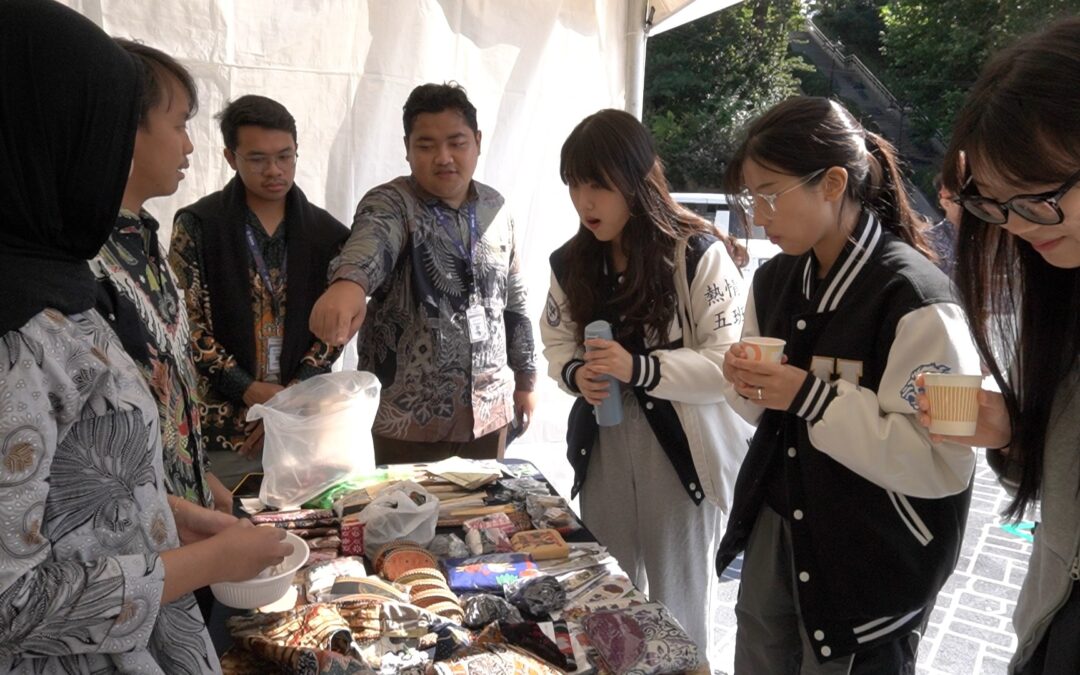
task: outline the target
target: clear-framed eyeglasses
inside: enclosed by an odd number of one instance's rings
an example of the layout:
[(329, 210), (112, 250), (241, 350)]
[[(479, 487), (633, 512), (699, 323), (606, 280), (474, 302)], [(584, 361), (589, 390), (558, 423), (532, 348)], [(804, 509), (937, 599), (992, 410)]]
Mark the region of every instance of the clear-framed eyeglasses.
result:
[(754, 193), (749, 188), (745, 188), (734, 197), (735, 202), (744, 212), (752, 217), (756, 209), (761, 209), (756, 212), (765, 217), (770, 217), (776, 212), (776, 202), (779, 197), (805, 185), (826, 170), (821, 168), (801, 178), (794, 184), (778, 192), (772, 193)]
[(293, 151), (288, 151), (273, 156), (260, 154), (242, 155), (235, 152), (235, 156), (240, 159), (252, 169), (259, 173), (263, 173), (270, 167), (272, 163), (283, 170), (287, 170), (295, 167), (299, 154)]
[[(1080, 180), (1080, 171), (1076, 171), (1058, 189), (1044, 193), (1015, 195), (1003, 203), (977, 194), (961, 194), (952, 200), (981, 220), (989, 224), (1002, 225), (1008, 221), (1008, 214), (1010, 210), (1033, 224), (1042, 225), (1056, 225), (1064, 221), (1064, 215), (1060, 206), (1060, 201)], [(971, 177), (964, 183), (964, 189), (968, 189), (972, 182)]]

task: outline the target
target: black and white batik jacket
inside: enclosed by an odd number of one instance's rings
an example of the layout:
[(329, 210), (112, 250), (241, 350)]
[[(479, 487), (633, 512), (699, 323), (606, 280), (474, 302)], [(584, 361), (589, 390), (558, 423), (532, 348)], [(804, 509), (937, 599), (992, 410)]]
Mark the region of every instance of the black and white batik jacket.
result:
[(726, 387), (730, 404), (758, 428), (736, 483), (734, 504), (717, 559), (718, 574), (743, 550), (763, 503), (779, 510), (791, 527), (793, 563), (802, 622), (819, 661), (846, 656), (897, 637), (919, 625), (956, 563), (966, 520), (976, 455), (972, 448), (951, 443), (933, 443), (915, 416), (916, 375), (923, 372), (980, 373), (980, 362), (965, 319), (946, 276), (925, 258), (865, 212), (843, 251), (824, 279), (817, 279), (817, 263), (812, 251), (798, 257), (781, 254), (761, 267), (756, 274), (747, 307), (744, 334), (785, 338), (788, 363), (809, 372), (788, 411), (765, 410)]
[[(633, 375), (629, 384), (663, 450), (670, 460), (689, 497), (697, 505), (706, 497), (697, 474), (688, 441), (673, 401), (702, 404), (724, 402), (722, 363), (726, 350), (740, 338), (747, 285), (723, 243), (711, 235), (695, 235), (688, 240), (686, 270), (699, 345), (695, 348), (683, 348), (681, 327), (677, 318), (673, 320), (664, 344), (622, 344), (634, 357)], [(549, 293), (540, 328), (549, 375), (567, 392), (578, 397), (570, 412), (567, 432), (568, 458), (575, 471), (572, 496), (576, 495), (583, 485), (598, 428), (592, 408), (581, 396), (575, 382), (575, 371), (583, 365), (584, 346), (576, 338), (576, 329), (563, 288), (567, 276), (567, 243), (550, 255), (552, 272)], [(604, 319), (612, 324), (614, 333), (618, 334), (619, 317), (606, 310), (589, 320)], [(606, 283), (613, 289), (620, 279), (610, 273)]]

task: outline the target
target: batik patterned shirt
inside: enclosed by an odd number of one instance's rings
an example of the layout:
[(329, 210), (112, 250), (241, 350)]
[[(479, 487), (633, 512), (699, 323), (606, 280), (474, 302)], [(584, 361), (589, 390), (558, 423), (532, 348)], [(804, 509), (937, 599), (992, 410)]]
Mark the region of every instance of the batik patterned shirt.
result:
[(165, 673), (169, 675), (220, 672), (219, 664), (192, 594), (161, 606), (165, 569), (159, 553), (180, 546), (165, 487), (158, 409), (141, 374), (102, 317), (94, 311), (68, 316), (45, 309), (21, 328), (0, 336), (0, 673)]
[[(169, 259), (184, 291), (190, 320), (195, 363), (200, 375), (200, 392), (202, 396), (202, 424), (204, 441), (210, 450), (239, 450), (245, 439), (247, 406), (243, 402), (243, 394), (254, 381), (273, 382), (277, 377), (269, 373), (269, 361), (266, 346), (270, 338), (284, 337), (284, 319), (286, 312), (286, 223), (282, 222), (272, 235), (267, 234), (256, 215), (247, 208), (247, 222), (265, 261), (272, 288), (267, 288), (254, 262), (249, 262), (246, 271), (250, 278), (257, 372), (249, 372), (237, 363), (236, 359), (214, 336), (209, 290), (203, 283), (202, 222), (190, 213), (181, 214), (175, 221)], [(295, 381), (301, 381), (328, 371), (341, 351), (315, 339), (295, 372)]]
[[(369, 192), (358, 204), (350, 237), (339, 256), (330, 264), (331, 280), (347, 279), (361, 285), (371, 297), (359, 337), (359, 369), (374, 372), (384, 386), (373, 432), (386, 437), (419, 442), (465, 442), (505, 427), (513, 419), (513, 391), (532, 391), (536, 378), (533, 331), (526, 314), (526, 291), (514, 242), (514, 223), (500, 193), (473, 180), (468, 199), (456, 210), (423, 190), (412, 177), (400, 177)], [(483, 309), (486, 339), (471, 340), (467, 310), (477, 306)], [(473, 222), (480, 238), (472, 241)]]
[(198, 405), (198, 376), (193, 364), (187, 314), (173, 274), (159, 248), (157, 235), (158, 223), (145, 211), (139, 214), (122, 209), (112, 234), (90, 266), (100, 284), (97, 308), (118, 334), (126, 350), (139, 367), (158, 405), (161, 426), (167, 487), (170, 493), (212, 509), (213, 498), (205, 477), (209, 467), (203, 450)]

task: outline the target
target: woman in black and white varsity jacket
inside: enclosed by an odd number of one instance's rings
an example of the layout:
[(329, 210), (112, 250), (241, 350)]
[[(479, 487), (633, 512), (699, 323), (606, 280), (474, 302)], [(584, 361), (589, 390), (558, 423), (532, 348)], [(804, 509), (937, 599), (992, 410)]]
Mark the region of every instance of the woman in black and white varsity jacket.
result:
[(918, 218), (910, 211), (890, 145), (865, 129), (840, 105), (826, 99), (790, 98), (754, 122), (726, 177), (726, 188), (784, 252), (757, 270), (747, 307), (744, 336), (763, 335), (786, 340), (785, 364), (754, 362), (738, 344), (724, 357), (731, 405), (759, 426), (736, 484), (735, 500), (717, 561), (718, 573), (745, 549), (737, 612), (736, 673), (778, 673), (912, 673), (920, 634), (936, 596), (956, 564), (966, 518), (976, 455), (970, 446), (932, 441), (916, 417), (914, 379), (922, 372), (980, 373), (979, 359), (948, 280), (926, 256)]
[[(710, 568), (721, 532), (721, 509), (712, 474), (702, 476), (701, 443), (721, 452), (727, 444), (736, 463), (745, 453), (752, 429), (724, 404), (721, 366), (724, 352), (738, 339), (746, 287), (726, 245), (713, 234), (710, 224), (674, 204), (648, 132), (631, 114), (605, 109), (581, 121), (563, 145), (560, 170), (582, 222), (577, 235), (551, 255), (552, 278), (545, 315), (539, 326), (550, 374), (564, 390), (578, 397), (568, 421), (568, 457), (575, 470), (573, 494), (580, 492), (583, 520), (641, 589), (668, 607), (700, 648), (707, 652), (715, 582)], [(676, 286), (680, 266), (674, 260), (679, 240), (687, 241), (685, 267), (697, 344), (692, 348), (683, 345)], [(680, 418), (694, 404), (730, 418), (719, 438), (688, 438)], [(609, 374), (618, 379), (624, 414), (617, 426), (598, 427), (592, 406), (609, 395), (608, 384), (595, 378)], [(586, 354), (582, 327), (597, 318), (612, 324), (615, 341), (591, 340)]]

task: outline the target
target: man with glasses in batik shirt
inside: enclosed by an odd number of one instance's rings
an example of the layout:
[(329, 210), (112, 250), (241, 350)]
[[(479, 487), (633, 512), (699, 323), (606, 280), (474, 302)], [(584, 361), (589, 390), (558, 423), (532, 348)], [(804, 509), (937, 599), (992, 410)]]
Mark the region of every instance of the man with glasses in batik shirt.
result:
[(315, 338), (308, 330), (308, 317), (317, 298), (326, 288), (326, 270), (350, 231), (326, 211), (310, 203), (294, 182), (298, 154), (296, 121), (283, 105), (263, 96), (247, 95), (234, 100), (218, 116), (225, 146), (224, 157), (237, 175), (222, 189), (177, 212), (169, 258), (184, 290), (192, 326), (192, 344), (204, 394), (203, 433), (217, 472), (228, 483), (261, 466), (262, 426), (245, 424), (248, 407), (265, 402), (291, 384), (328, 371), (340, 351)]

